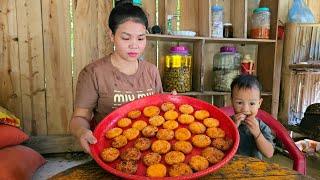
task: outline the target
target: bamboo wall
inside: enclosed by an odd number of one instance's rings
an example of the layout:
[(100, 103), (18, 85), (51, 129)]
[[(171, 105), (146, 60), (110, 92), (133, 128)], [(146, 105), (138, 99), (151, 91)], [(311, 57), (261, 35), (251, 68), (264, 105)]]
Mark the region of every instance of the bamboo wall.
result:
[[(35, 137), (39, 137), (36, 143), (43, 144), (48, 142), (45, 137), (52, 137), (51, 142), (56, 143), (54, 148), (62, 150), (66, 147), (57, 147), (56, 144), (63, 143), (67, 146), (75, 144), (73, 139), (61, 137), (69, 134), (69, 122), (72, 114), (75, 88), (78, 74), (82, 68), (93, 60), (102, 57), (111, 52), (113, 47), (108, 37), (106, 20), (112, 8), (112, 0), (0, 0), (0, 105), (8, 109), (21, 118), (24, 132)], [(188, 28), (199, 32), (201, 28), (197, 26), (197, 21), (201, 21), (201, 17), (197, 18), (198, 10), (197, 0), (179, 0), (187, 2), (182, 3), (182, 28)], [(145, 55), (146, 59), (156, 60), (157, 56), (154, 49), (158, 46), (160, 56), (166, 53), (170, 43), (164, 42), (149, 41)], [(159, 24), (165, 24), (164, 14), (175, 8), (173, 4), (178, 0), (165, 0), (158, 3), (159, 14)], [(154, 25), (156, 21), (156, 0), (145, 0), (142, 5), (149, 17), (150, 24)], [(280, 17), (286, 20), (286, 14), (290, 6), (289, 0), (280, 0)], [(318, 20), (320, 19), (320, 3), (316, 0), (307, 0)], [(193, 50), (192, 44), (187, 44)], [(49, 151), (50, 147), (42, 151)], [(59, 150), (53, 151), (49, 152), (58, 152)]]

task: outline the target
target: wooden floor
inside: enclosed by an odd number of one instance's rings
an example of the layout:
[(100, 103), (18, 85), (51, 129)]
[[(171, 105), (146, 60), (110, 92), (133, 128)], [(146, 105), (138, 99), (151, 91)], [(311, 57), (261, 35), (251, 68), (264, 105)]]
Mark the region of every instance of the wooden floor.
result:
[[(33, 178), (34, 180), (38, 180), (47, 179), (52, 176), (67, 169), (84, 163), (92, 159), (88, 156), (81, 153), (74, 153), (72, 154), (62, 154), (45, 156), (48, 162), (38, 170), (35, 174)], [(307, 175), (312, 177), (316, 179), (320, 179), (320, 159), (308, 158), (307, 167)], [(266, 161), (276, 163), (289, 168), (292, 168), (292, 160), (287, 157), (280, 154), (276, 154), (270, 159), (265, 159)]]

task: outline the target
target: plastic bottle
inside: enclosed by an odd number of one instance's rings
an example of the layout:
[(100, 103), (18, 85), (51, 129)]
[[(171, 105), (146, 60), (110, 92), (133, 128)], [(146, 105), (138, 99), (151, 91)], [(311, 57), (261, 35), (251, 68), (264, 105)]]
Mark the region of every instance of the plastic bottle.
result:
[(215, 4), (217, 5), (212, 6), (211, 9), (211, 19), (212, 23), (211, 32), (211, 36), (215, 38), (223, 38), (223, 21), (224, 17), (223, 12), (223, 7), (219, 5)]

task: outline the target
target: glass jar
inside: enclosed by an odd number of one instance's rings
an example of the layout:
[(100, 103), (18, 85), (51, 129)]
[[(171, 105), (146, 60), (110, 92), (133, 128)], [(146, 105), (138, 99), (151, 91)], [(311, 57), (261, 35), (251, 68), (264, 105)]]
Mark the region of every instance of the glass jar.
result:
[(170, 54), (166, 56), (165, 61), (164, 77), (164, 81), (163, 85), (164, 91), (170, 92), (174, 90), (178, 92), (184, 92), (191, 91), (192, 81), (192, 57), (189, 53), (187, 48), (184, 46), (175, 46), (170, 48)]
[(231, 23), (225, 23), (223, 26), (223, 37), (226, 38), (233, 38), (233, 28)]
[(224, 20), (223, 13), (223, 7), (218, 5), (215, 5), (211, 7), (211, 19), (212, 23), (211, 30), (211, 36), (215, 38), (223, 38), (223, 18)]
[(220, 53), (217, 53), (213, 58), (213, 82), (212, 86), (213, 90), (218, 91), (230, 91), (230, 86), (232, 81), (236, 76), (240, 74), (240, 54), (236, 52), (236, 48), (232, 46), (224, 46), (220, 48)]
[(270, 13), (269, 8), (265, 7), (260, 7), (262, 8), (258, 8), (253, 11), (252, 19), (251, 38), (260, 39), (269, 39), (270, 27)]

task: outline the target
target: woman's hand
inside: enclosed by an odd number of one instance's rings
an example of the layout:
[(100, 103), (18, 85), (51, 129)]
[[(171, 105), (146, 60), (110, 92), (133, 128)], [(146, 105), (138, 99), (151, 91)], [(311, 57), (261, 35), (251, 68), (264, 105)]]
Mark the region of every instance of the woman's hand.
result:
[(94, 144), (98, 141), (97, 140), (93, 135), (92, 131), (88, 129), (83, 129), (79, 134), (79, 138), (80, 144), (84, 151), (87, 153), (91, 154), (89, 144)]
[(238, 113), (234, 115), (234, 121), (237, 127), (239, 127), (239, 126), (243, 120), (244, 121), (246, 119), (246, 115), (242, 113)]
[(260, 130), (258, 121), (256, 120), (255, 115), (250, 115), (246, 117), (244, 123), (245, 121), (245, 123), (249, 129), (251, 133), (255, 138), (260, 134)]

